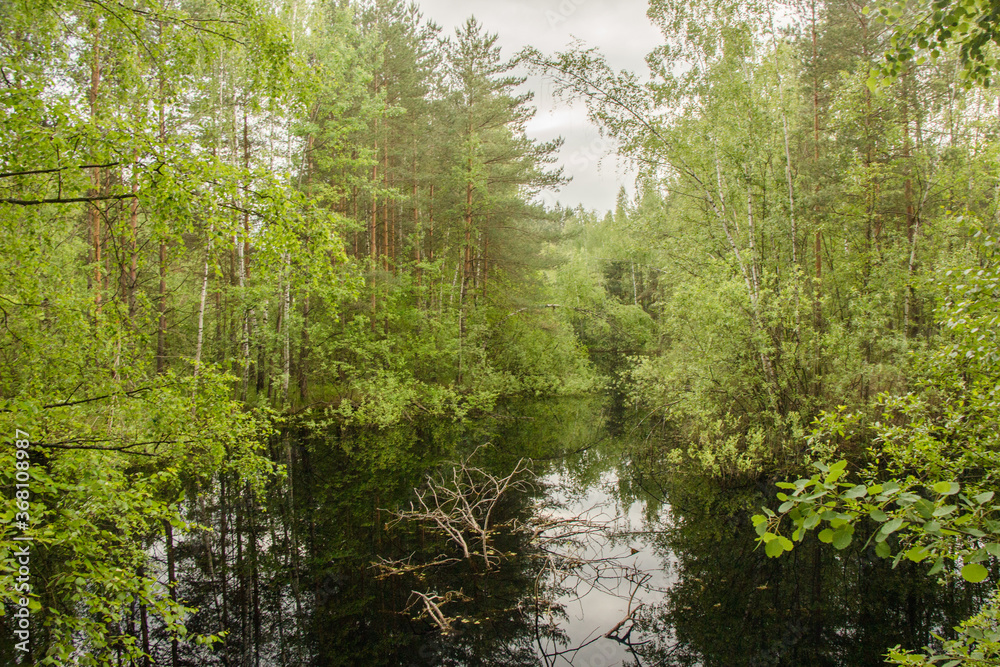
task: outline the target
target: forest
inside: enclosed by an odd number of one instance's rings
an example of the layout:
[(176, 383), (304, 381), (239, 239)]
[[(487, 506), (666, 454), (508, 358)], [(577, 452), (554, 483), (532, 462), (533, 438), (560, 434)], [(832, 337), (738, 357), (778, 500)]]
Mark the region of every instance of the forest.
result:
[[(553, 54), (532, 47), (502, 56), (499, 36), (471, 16), (451, 35), (405, 0), (3, 0), (0, 6), (0, 444), (0, 660), (6, 664), (125, 665), (396, 664), (379, 652), (404, 625), (438, 642), (453, 624), (428, 592), (423, 607), (406, 604), (410, 583), (389, 586), (369, 574), (383, 547), (430, 541), (421, 526), (401, 537), (391, 532), (431, 468), (465, 458), (472, 432), (500, 433), (524, 401), (607, 396), (651, 431), (627, 444), (628, 465), (664, 485), (766, 493), (739, 506), (756, 554), (780, 562), (816, 545), (833, 559), (851, 553), (952, 585), (984, 583), (988, 591), (962, 622), (928, 632), (926, 646), (884, 646), (883, 660), (902, 665), (990, 665), (1000, 660), (1000, 498), (1000, 346), (1000, 99), (991, 83), (1000, 66), (1000, 9), (988, 0), (649, 0), (648, 17), (664, 37), (646, 59), (648, 72), (616, 71), (599, 51), (581, 44)], [(540, 78), (579, 105), (637, 175), (610, 212), (542, 203), (572, 176), (556, 166), (561, 142), (532, 140), (525, 129), (536, 110), (526, 83)], [(331, 599), (331, 583), (405, 610), (379, 626), (353, 600)], [(549, 455), (537, 433), (492, 462), (514, 475), (525, 460)], [(314, 611), (336, 606), (351, 658), (316, 629)], [(436, 658), (425, 664), (552, 664), (521, 653), (495, 662)], [(483, 528), (483, 561), (465, 551), (470, 581), (494, 569)], [(526, 537), (513, 531), (505, 550), (527, 554)], [(716, 664), (674, 661), (668, 650), (648, 664)], [(462, 466), (492, 484), (504, 477)]]

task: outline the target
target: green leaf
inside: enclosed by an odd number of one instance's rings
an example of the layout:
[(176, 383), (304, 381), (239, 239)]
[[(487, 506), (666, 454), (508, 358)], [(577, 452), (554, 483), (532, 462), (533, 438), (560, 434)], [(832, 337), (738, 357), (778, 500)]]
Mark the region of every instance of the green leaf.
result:
[(940, 495), (952, 495), (956, 493), (960, 490), (960, 486), (958, 483), (951, 481), (941, 481), (933, 485), (933, 490)]
[(888, 558), (891, 554), (891, 550), (889, 546), (885, 542), (881, 542), (876, 545), (875, 551), (878, 556), (882, 558)]
[(777, 557), (781, 555), (785, 550), (779, 540), (773, 540), (766, 543), (765, 550), (767, 557)]
[(818, 538), (821, 542), (826, 543), (832, 543), (834, 538), (834, 531), (828, 528), (823, 530), (818, 534)]
[(925, 499), (919, 499), (914, 506), (918, 513), (925, 519), (930, 519), (931, 517), (936, 515), (935, 509), (935, 505), (931, 502)]
[(961, 570), (961, 576), (967, 581), (971, 583), (978, 583), (986, 579), (988, 575), (987, 569), (982, 565), (978, 563), (965, 564)]
[(913, 562), (921, 562), (930, 556), (930, 554), (927, 549), (921, 546), (914, 546), (905, 553), (906, 557)]
[(883, 523), (887, 520), (887, 516), (884, 511), (877, 509), (870, 511), (870, 517), (877, 522)]
[(843, 498), (853, 499), (865, 496), (867, 494), (868, 490), (866, 486), (862, 484), (859, 484), (850, 489), (843, 494)]
[(964, 557), (967, 563), (978, 563), (983, 561), (988, 558), (988, 552), (984, 549), (978, 549), (970, 554)]
[(839, 550), (842, 550), (849, 546), (852, 540), (852, 534), (847, 528), (836, 531), (833, 537), (832, 543), (834, 547)]
[(933, 517), (942, 517), (952, 513), (957, 509), (957, 505), (947, 505), (937, 508), (933, 513)]
[(803, 522), (803, 527), (808, 530), (815, 528), (820, 522), (820, 516), (814, 513), (809, 515)]
[(975, 496), (974, 499), (978, 504), (984, 504), (992, 500), (995, 495), (993, 491), (988, 491)]
[(833, 484), (844, 474), (847, 463), (846, 460), (841, 460), (831, 466), (825, 480), (825, 484)]
[(889, 535), (901, 528), (905, 521), (900, 516), (889, 521), (882, 526), (879, 532), (884, 535)]

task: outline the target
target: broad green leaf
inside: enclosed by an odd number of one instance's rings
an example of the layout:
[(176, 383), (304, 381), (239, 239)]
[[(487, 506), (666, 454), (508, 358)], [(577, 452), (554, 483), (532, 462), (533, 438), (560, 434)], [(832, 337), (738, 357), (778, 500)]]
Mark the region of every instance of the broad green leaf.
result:
[(767, 557), (777, 557), (781, 555), (785, 550), (779, 540), (773, 540), (766, 543), (765, 550)]
[(901, 517), (897, 517), (883, 524), (879, 532), (884, 535), (889, 535), (903, 527), (904, 521)]
[(995, 495), (993, 491), (988, 491), (975, 496), (974, 499), (978, 504), (984, 504), (992, 500)]
[(834, 538), (834, 531), (828, 528), (823, 530), (818, 534), (818, 538), (821, 542), (828, 543), (832, 543)]
[(940, 495), (952, 495), (959, 492), (961, 486), (957, 483), (952, 481), (941, 481), (933, 485), (933, 490)]
[(978, 563), (965, 564), (961, 570), (961, 576), (967, 581), (971, 583), (978, 583), (986, 579), (988, 575), (987, 569), (982, 565)]
[(957, 505), (946, 505), (936, 509), (933, 513), (933, 517), (941, 517), (946, 516), (952, 513), (957, 509)]
[(964, 557), (965, 561), (969, 563), (978, 563), (983, 561), (988, 558), (988, 553), (985, 548), (981, 548)]
[(853, 499), (865, 496), (867, 494), (868, 490), (865, 485), (859, 484), (850, 489), (843, 494), (843, 497), (850, 499)]
[(824, 482), (829, 485), (834, 483), (844, 474), (847, 463), (844, 459), (831, 466)]
[(842, 550), (849, 546), (852, 540), (852, 533), (845, 528), (835, 532), (832, 541), (834, 548)]
[(933, 516), (935, 516), (935, 504), (925, 499), (921, 498), (914, 503), (914, 507), (923, 519), (929, 519)]

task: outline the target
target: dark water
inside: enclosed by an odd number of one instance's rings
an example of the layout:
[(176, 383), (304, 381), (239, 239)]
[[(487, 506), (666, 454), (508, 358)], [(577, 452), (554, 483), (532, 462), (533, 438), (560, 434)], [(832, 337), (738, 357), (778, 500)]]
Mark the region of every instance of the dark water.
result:
[[(666, 435), (607, 397), (585, 399), (529, 401), (503, 406), (493, 415), (460, 423), (437, 419), (380, 431), (316, 425), (273, 443), (275, 457), (291, 463), (289, 481), (258, 494), (232, 476), (201, 495), (191, 518), (213, 530), (191, 534), (177, 546), (178, 596), (199, 611), (187, 620), (191, 632), (228, 631), (224, 641), (211, 649), (184, 646), (180, 661), (192, 665), (448, 666), (775, 665), (878, 665), (889, 646), (919, 648), (967, 617), (982, 599), (981, 591), (960, 583), (940, 585), (907, 563), (895, 570), (856, 543), (842, 553), (808, 542), (780, 559), (768, 559), (756, 546), (749, 516), (774, 497), (767, 484), (724, 489), (704, 480), (667, 473), (651, 474), (644, 463)], [(446, 494), (456, 481), (466, 485), (467, 511), (486, 534), (453, 522), (464, 507)], [(156, 664), (169, 664), (170, 639), (154, 626), (151, 642)], [(424, 490), (424, 518), (398, 516), (419, 498), (414, 489)], [(490, 491), (520, 465), (530, 469), (509, 479), (509, 488), (494, 499)], [(458, 526), (458, 540), (448, 536), (434, 517)], [(427, 476), (437, 480), (438, 503), (428, 496)], [(455, 465), (465, 461), (465, 472), (455, 475)]]

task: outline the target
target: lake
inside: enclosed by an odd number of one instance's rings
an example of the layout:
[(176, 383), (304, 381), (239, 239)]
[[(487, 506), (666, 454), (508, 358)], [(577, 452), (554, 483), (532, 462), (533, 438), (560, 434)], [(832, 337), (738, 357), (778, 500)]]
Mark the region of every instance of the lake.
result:
[(226, 566), (215, 562), (215, 570), (230, 570), (223, 601), (198, 558), (198, 539), (189, 543), (180, 586), (184, 598), (200, 609), (189, 625), (194, 629), (223, 617), (230, 632), (223, 651), (231, 665), (570, 665), (598, 667), (616, 665), (879, 665), (889, 646), (920, 648), (968, 616), (984, 597), (984, 589), (958, 581), (941, 585), (924, 574), (926, 567), (906, 562), (894, 569), (859, 540), (840, 553), (811, 539), (780, 559), (769, 559), (757, 545), (749, 516), (774, 498), (774, 488), (765, 481), (726, 486), (649, 465), (665, 438), (663, 427), (609, 396), (504, 403), (494, 414), (463, 422), (427, 420), (380, 431), (319, 424), (275, 444), (277, 456), (291, 460), (292, 491), (260, 503), (228, 502)]

